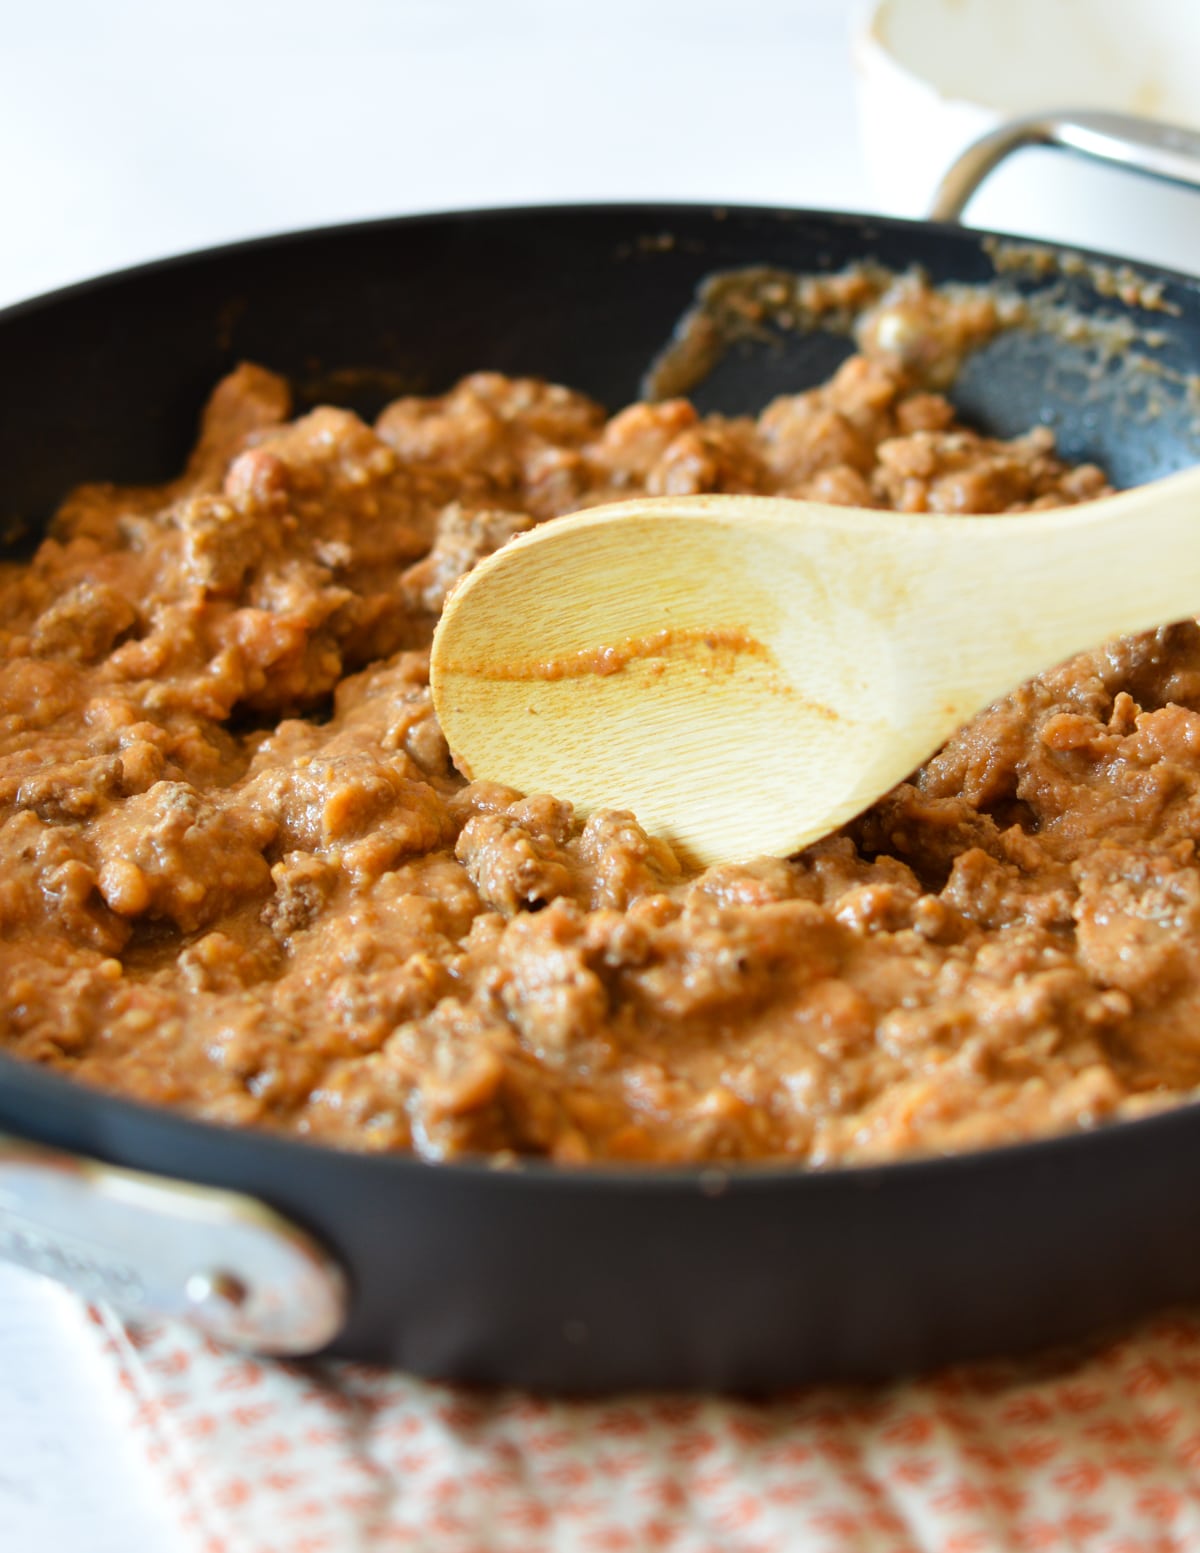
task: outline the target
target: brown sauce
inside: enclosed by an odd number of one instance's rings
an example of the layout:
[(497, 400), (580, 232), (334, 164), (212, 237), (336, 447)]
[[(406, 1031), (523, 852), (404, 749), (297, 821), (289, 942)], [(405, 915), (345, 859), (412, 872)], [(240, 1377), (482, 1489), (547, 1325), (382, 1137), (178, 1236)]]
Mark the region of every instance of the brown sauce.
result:
[(607, 645), (588, 648), (570, 655), (527, 663), (492, 661), (467, 663), (447, 658), (446, 668), (458, 672), (468, 672), (475, 677), (500, 681), (556, 681), (570, 678), (607, 677), (645, 660), (664, 662), (669, 657), (682, 656), (718, 667), (731, 665), (745, 656), (773, 663), (774, 657), (767, 646), (742, 628), (666, 628), (639, 638), (626, 637)]
[[(822, 387), (776, 400), (755, 419), (702, 418), (681, 398), (606, 416), (581, 394), (480, 373), (440, 398), (400, 398), (371, 426), (335, 408), (291, 420), (285, 384), (247, 366), (218, 386), (188, 471), (160, 491), (91, 486), (71, 494), (32, 564), (0, 566), (0, 1039), (9, 1052), (92, 1083), (229, 1124), (265, 1126), (363, 1150), (546, 1155), (562, 1161), (788, 1159), (817, 1165), (971, 1147), (1086, 1126), (1185, 1098), (1200, 1075), (1200, 629), (1190, 622), (1111, 644), (1044, 675), (992, 707), (860, 821), (799, 856), (691, 874), (628, 813), (600, 812), (581, 825), (562, 801), (464, 781), (452, 767), (428, 699), (426, 647), (447, 589), (480, 558), (539, 520), (634, 493), (762, 492), (907, 511), (1007, 512), (1087, 499), (1106, 488), (1099, 470), (1067, 468), (1044, 430), (1004, 443), (959, 428), (946, 401), (917, 382), (910, 322), (928, 305), (909, 291), (902, 353), (891, 325)], [(672, 643), (613, 643), (611, 660), (534, 665), (533, 674), (602, 673)]]

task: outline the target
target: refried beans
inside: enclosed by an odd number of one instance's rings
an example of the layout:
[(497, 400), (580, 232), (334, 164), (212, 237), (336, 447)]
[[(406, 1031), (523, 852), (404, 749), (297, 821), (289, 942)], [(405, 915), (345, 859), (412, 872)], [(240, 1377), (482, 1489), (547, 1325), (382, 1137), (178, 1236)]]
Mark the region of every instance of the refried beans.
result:
[(966, 430), (899, 356), (877, 347), (849, 359), (827, 385), (774, 400), (757, 418), (700, 417), (687, 400), (635, 405), (612, 417), (570, 389), (480, 372), (440, 397), (398, 399), (372, 424), (328, 406), (293, 419), (285, 382), (248, 364), (217, 386), (186, 473), (164, 489), (80, 488), (68, 497), (32, 562), (0, 567), (0, 1035), (7, 1052), (102, 1087), (227, 1124), (269, 1127), (356, 1149), (610, 1161), (789, 1160), (817, 1165), (968, 1148), (1092, 1125), (1183, 1099), (1200, 1080), (1200, 629), (1188, 621), (1085, 653), (1000, 700), (859, 821), (800, 855), (690, 873), (627, 812), (598, 812), (582, 824), (564, 801), (459, 778), (430, 706), (427, 645), (447, 590), (476, 561), (537, 521), (635, 493), (754, 492), (964, 517), (1088, 500), (1107, 489), (1101, 471), (1062, 463), (1045, 428), (1004, 443)]

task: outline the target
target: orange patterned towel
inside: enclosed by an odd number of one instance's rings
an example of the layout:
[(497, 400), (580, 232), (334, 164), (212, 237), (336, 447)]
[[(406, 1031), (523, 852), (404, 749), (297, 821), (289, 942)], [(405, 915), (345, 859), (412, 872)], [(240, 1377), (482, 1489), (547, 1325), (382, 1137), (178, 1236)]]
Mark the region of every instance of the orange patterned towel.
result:
[(1164, 1316), (1096, 1352), (958, 1369), (886, 1388), (819, 1388), (760, 1403), (667, 1394), (573, 1403), (432, 1384), (382, 1369), (347, 1363), (279, 1364), (230, 1355), (184, 1327), (126, 1328), (102, 1311), (93, 1317), (157, 1468), (202, 1553), (766, 1553), (1058, 1553), (1193, 1553), (1200, 1548), (1200, 1312)]

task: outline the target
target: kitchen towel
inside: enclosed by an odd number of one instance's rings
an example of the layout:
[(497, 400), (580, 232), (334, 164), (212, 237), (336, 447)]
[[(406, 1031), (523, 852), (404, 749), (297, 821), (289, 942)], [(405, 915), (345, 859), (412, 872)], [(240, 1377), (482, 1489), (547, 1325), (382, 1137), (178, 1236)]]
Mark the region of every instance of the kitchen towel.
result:
[(152, 1460), (199, 1553), (785, 1553), (1067, 1553), (1193, 1553), (1200, 1548), (1200, 1311), (1163, 1315), (1101, 1348), (955, 1369), (886, 1387), (819, 1387), (760, 1402), (657, 1393), (581, 1403), (435, 1384), (383, 1369), (344, 1362), (285, 1364), (232, 1355), (184, 1326), (127, 1327), (101, 1309), (92, 1320)]

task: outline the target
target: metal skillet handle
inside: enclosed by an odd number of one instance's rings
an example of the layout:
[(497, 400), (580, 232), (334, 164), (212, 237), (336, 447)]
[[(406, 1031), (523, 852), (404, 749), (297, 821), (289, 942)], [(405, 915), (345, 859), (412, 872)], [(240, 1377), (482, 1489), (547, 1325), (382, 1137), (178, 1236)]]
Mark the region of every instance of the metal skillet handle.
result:
[(274, 1355), (299, 1355), (323, 1348), (344, 1325), (347, 1285), (341, 1270), (307, 1234), (256, 1200), (237, 1193), (177, 1182), (41, 1147), (0, 1133), (0, 1257), (64, 1283), (88, 1299), (104, 1299), (129, 1317), (187, 1319), (222, 1343)]
[(950, 222), (957, 221), (982, 182), (1012, 153), (1027, 146), (1058, 147), (1158, 179), (1200, 190), (1200, 133), (1181, 127), (1129, 114), (1096, 110), (1053, 110), (1012, 120), (968, 146), (945, 174), (930, 205), (930, 219)]

